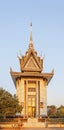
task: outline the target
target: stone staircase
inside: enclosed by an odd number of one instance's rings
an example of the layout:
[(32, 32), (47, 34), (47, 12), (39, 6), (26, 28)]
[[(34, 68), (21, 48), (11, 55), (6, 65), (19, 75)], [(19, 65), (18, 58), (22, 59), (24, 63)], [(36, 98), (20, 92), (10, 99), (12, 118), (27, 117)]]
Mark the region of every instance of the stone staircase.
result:
[(24, 124), (23, 127), (25, 128), (34, 127), (38, 128), (37, 127), (41, 128), (45, 128), (45, 123), (43, 122), (38, 122), (38, 119), (36, 118), (28, 118), (28, 121), (23, 123)]

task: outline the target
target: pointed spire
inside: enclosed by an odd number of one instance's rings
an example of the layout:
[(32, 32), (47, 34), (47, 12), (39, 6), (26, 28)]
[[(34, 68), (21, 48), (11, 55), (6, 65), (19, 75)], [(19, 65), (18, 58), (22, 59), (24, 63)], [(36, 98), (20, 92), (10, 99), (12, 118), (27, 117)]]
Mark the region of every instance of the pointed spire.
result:
[(33, 49), (33, 45), (32, 34), (32, 23), (30, 23), (30, 38), (29, 49)]

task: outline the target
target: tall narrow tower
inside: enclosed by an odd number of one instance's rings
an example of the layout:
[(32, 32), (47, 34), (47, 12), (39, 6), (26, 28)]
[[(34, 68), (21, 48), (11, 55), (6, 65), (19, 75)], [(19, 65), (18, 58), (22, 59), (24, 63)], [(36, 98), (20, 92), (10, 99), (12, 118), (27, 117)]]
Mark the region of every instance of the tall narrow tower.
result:
[(21, 57), (19, 57), (20, 67), (20, 72), (15, 72), (11, 70), (10, 73), (11, 75), (16, 88), (16, 94), (18, 98), (20, 104), (23, 106), (22, 113), (23, 116), (32, 117), (36, 117), (34, 118), (39, 117), (45, 115), (47, 115), (47, 86), (52, 78), (54, 74), (53, 72), (49, 73), (43, 73), (43, 59), (37, 55), (37, 53), (34, 48), (32, 37), (32, 23), (30, 26), (31, 29), (30, 34), (30, 38), (28, 50), (27, 50), (25, 55)]

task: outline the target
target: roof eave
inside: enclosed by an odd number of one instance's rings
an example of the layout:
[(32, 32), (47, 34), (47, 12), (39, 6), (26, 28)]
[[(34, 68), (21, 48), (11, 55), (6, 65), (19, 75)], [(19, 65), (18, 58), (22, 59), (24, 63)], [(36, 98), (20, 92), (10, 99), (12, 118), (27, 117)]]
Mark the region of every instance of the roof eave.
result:
[(25, 72), (27, 73), (17, 72), (10, 72), (12, 78), (15, 86), (16, 86), (16, 79), (20, 77), (35, 77), (40, 78), (38, 77), (46, 79), (47, 81), (47, 85), (48, 85), (54, 74), (55, 73), (33, 73), (35, 74), (28, 72), (29, 73)]

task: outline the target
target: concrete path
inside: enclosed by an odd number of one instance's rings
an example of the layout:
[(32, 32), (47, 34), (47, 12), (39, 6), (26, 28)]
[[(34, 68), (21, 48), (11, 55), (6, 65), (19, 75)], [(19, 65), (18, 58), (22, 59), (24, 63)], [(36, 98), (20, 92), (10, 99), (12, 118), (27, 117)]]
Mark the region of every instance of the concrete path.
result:
[(11, 129), (7, 128), (8, 129), (0, 129), (1, 130), (64, 130), (64, 128), (25, 128), (17, 129), (19, 128), (15, 129)]

